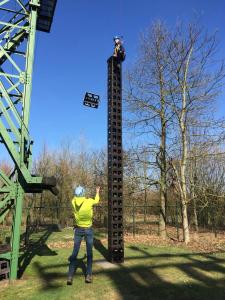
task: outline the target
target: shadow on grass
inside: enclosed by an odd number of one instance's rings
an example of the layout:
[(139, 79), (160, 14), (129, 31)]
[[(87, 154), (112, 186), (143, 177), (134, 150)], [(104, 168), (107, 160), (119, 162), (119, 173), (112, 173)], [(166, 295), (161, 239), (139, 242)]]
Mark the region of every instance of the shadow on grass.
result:
[(47, 241), (50, 236), (53, 232), (57, 232), (60, 231), (57, 226), (58, 225), (52, 224), (51, 225), (45, 226), (34, 235), (35, 236), (39, 236), (30, 240), (28, 245), (23, 249), (22, 253), (19, 258), (19, 265), (18, 278), (21, 278), (24, 273), (24, 272), (31, 262), (32, 260), (36, 255), (41, 256), (53, 256), (58, 254), (56, 252), (51, 250), (46, 244)]
[[(66, 279), (66, 275), (62, 273), (58, 272), (59, 268), (64, 268), (68, 267), (69, 264), (60, 264), (48, 266), (43, 266), (38, 262), (34, 262), (34, 269), (35, 267), (37, 273), (41, 279), (42, 281), (42, 289), (45, 290), (60, 288), (62, 287), (62, 282), (58, 283), (57, 280), (60, 279), (65, 279), (65, 281), (63, 285), (65, 285)], [(83, 258), (78, 258), (76, 261), (74, 276), (79, 268), (80, 269), (85, 280), (86, 270), (86, 266), (84, 262), (85, 258), (86, 260), (86, 256), (85, 254)]]
[[(132, 254), (125, 258), (125, 264), (119, 264), (117, 268), (107, 269), (98, 268), (94, 273), (94, 282), (92, 286), (92, 293), (96, 281), (104, 282), (108, 278), (113, 283), (112, 286), (102, 285), (102, 291), (99, 284), (96, 288), (96, 300), (107, 289), (114, 289), (114, 293), (116, 293), (119, 299), (128, 300), (132, 299), (171, 300), (225, 300), (225, 259), (219, 258), (211, 254), (191, 253), (172, 254), (166, 253), (152, 254), (141, 247), (130, 245), (129, 248)], [(66, 274), (59, 270), (68, 267), (67, 263), (51, 265), (43, 265), (39, 262), (35, 262), (34, 266), (42, 282), (42, 290), (47, 290), (61, 288), (65, 286)], [(94, 248), (105, 258), (107, 258), (107, 250), (104, 244), (100, 240), (94, 239)], [(85, 274), (85, 269), (84, 258), (77, 260), (77, 269), (81, 269), (83, 274)], [(76, 282), (73, 287), (76, 288)]]
[(189, 265), (188, 267), (180, 263), (177, 267), (189, 275), (193, 276), (199, 282), (192, 283), (188, 282), (172, 283), (169, 279), (167, 280), (158, 274), (159, 270), (166, 267), (155, 266), (153, 269), (151, 266), (136, 266), (127, 268), (121, 265), (119, 270), (112, 270), (107, 274), (113, 281), (120, 296), (123, 300), (134, 299), (156, 299), (165, 300), (163, 299), (172, 300), (183, 300), (224, 299), (225, 292), (224, 287), (224, 279), (206, 281), (206, 277), (197, 272), (188, 272), (197, 267), (194, 265)]
[(108, 259), (108, 251), (101, 241), (101, 240), (94, 238), (94, 247), (107, 261)]

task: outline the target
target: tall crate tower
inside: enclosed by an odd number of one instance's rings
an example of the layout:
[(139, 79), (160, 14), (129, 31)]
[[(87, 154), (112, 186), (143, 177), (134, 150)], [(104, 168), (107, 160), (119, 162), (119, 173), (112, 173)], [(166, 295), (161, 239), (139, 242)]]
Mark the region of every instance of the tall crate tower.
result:
[(116, 57), (112, 56), (107, 60), (108, 66), (108, 245), (109, 261), (113, 263), (120, 263), (124, 261), (124, 250), (123, 227), (123, 168), (122, 145), (122, 64)]

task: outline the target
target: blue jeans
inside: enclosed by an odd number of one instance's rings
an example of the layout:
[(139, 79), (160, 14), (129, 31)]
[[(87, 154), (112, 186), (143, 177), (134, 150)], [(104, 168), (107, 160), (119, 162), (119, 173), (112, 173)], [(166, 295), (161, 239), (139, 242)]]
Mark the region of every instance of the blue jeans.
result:
[(82, 228), (76, 228), (74, 234), (74, 246), (72, 254), (69, 258), (69, 263), (70, 261), (69, 268), (68, 277), (72, 277), (74, 275), (76, 264), (77, 257), (80, 247), (81, 242), (83, 238), (84, 238), (86, 242), (87, 262), (87, 274), (85, 275), (91, 275), (92, 273), (93, 250), (92, 252), (93, 245), (93, 229), (91, 228), (86, 229)]

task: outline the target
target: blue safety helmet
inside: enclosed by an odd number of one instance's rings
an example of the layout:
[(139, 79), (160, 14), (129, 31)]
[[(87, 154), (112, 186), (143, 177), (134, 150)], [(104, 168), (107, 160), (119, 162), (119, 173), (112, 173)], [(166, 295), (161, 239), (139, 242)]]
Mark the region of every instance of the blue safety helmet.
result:
[(85, 195), (85, 189), (81, 186), (79, 186), (75, 188), (74, 191), (74, 195), (78, 197), (81, 197)]

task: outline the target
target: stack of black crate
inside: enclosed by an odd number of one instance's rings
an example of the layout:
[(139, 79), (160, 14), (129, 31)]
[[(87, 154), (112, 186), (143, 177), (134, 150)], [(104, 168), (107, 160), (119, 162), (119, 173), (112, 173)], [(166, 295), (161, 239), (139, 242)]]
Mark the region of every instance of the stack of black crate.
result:
[(0, 260), (0, 280), (4, 279), (8, 279), (9, 278), (9, 274), (10, 270), (9, 263), (7, 260)]
[(123, 174), (122, 151), (122, 75), (121, 64), (116, 57), (111, 56), (108, 60), (108, 133), (108, 241), (109, 261), (113, 263), (120, 263), (124, 261), (124, 251), (123, 228)]

